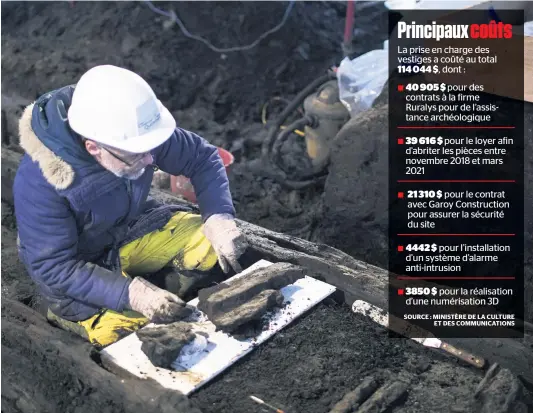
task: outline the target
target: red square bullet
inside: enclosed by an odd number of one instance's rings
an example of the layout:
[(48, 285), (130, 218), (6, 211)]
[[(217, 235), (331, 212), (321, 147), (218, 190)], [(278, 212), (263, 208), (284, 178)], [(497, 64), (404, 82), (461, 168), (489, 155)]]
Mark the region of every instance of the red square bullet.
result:
[(403, 198), (404, 197), (404, 193), (402, 192), (398, 192), (398, 198)]
[(404, 289), (398, 289), (398, 295), (404, 295)]
[(402, 138), (398, 138), (398, 144), (400, 144), (400, 145), (404, 144), (404, 139)]
[(399, 252), (403, 252), (404, 251), (404, 247), (402, 246), (398, 246), (397, 249)]
[(402, 92), (404, 89), (404, 85), (398, 85), (398, 91)]

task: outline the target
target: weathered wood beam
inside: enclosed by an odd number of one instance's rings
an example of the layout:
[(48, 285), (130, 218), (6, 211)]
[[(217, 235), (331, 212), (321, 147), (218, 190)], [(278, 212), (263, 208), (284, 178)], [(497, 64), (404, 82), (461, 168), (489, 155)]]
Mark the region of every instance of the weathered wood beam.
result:
[[(237, 220), (239, 226), (247, 236), (251, 249), (267, 260), (274, 262), (288, 262), (306, 267), (309, 275), (321, 279), (333, 285), (342, 291), (346, 303), (351, 306), (355, 300), (360, 299), (385, 309), (388, 309), (388, 271), (362, 262), (330, 246), (314, 243), (295, 237), (272, 231), (241, 220)], [(490, 362), (497, 362), (533, 384), (533, 350), (531, 346), (533, 339), (531, 325), (525, 326), (528, 331), (525, 340), (513, 339), (467, 338), (445, 339), (449, 343), (484, 357)], [(170, 203), (183, 203), (171, 194), (154, 188), (151, 192), (152, 196), (161, 202)]]
[[(259, 258), (264, 258), (273, 262), (288, 262), (306, 267), (310, 275), (329, 283), (338, 288), (346, 303), (350, 305), (357, 299), (361, 299), (386, 309), (388, 305), (388, 271), (365, 263), (327, 245), (313, 243), (302, 239), (266, 229), (241, 220), (237, 220), (239, 226), (246, 235), (250, 244), (250, 250)], [(452, 344), (484, 357), (491, 362), (496, 362), (533, 383), (533, 356), (531, 327), (528, 323), (525, 328), (529, 331), (525, 340), (510, 339), (487, 339), (483, 338), (463, 339), (446, 339)], [(17, 158), (20, 159), (20, 155), (2, 147), (2, 198), (4, 198), (4, 186), (11, 186)], [(166, 191), (152, 188), (149, 195), (163, 203), (185, 204), (197, 209), (196, 206)], [(4, 167), (8, 168), (4, 175)], [(9, 162), (4, 164), (5, 159)]]
[(96, 354), (93, 347), (76, 336), (50, 325), (43, 316), (18, 301), (2, 298), (2, 399), (3, 411), (31, 412), (56, 412), (70, 410), (65, 407), (70, 405), (72, 410), (76, 410), (76, 406), (84, 405), (85, 411), (103, 412), (114, 411), (143, 413), (149, 411), (171, 413), (201, 413), (194, 403), (181, 393), (165, 389), (154, 381), (138, 379), (132, 376), (122, 379), (104, 369), (97, 363)]

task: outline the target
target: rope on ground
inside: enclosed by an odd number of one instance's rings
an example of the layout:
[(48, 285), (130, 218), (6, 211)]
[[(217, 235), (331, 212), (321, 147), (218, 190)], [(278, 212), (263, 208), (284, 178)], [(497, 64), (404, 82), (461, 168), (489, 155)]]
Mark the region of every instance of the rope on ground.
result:
[(173, 10), (169, 12), (160, 9), (153, 5), (151, 1), (147, 0), (143, 0), (153, 12), (160, 14), (169, 18), (176, 22), (185, 36), (202, 42), (213, 51), (219, 53), (225, 53), (248, 50), (254, 48), (262, 40), (269, 35), (279, 30), (286, 23), (294, 4), (294, 0), (290, 0), (282, 20), (278, 25), (262, 34), (251, 44), (244, 46), (239, 46), (227, 48), (219, 48), (213, 45), (207, 40), (197, 35), (193, 35), (187, 30), (182, 22), (178, 17)]

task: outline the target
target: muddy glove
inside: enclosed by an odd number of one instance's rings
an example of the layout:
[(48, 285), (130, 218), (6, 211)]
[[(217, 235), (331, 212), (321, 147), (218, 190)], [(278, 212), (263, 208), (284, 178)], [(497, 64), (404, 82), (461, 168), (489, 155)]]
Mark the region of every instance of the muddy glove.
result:
[(223, 271), (227, 274), (231, 266), (237, 273), (243, 270), (240, 265), (238, 259), (244, 252), (248, 246), (248, 244), (245, 237), (237, 227), (233, 216), (228, 214), (214, 214), (207, 219), (204, 225), (203, 232), (212, 245), (218, 257), (218, 261)]
[(165, 290), (159, 288), (141, 277), (135, 277), (128, 288), (129, 296), (129, 301), (126, 307), (142, 314), (156, 324), (166, 324), (181, 320), (192, 313), (192, 309), (183, 301), (175, 295)]

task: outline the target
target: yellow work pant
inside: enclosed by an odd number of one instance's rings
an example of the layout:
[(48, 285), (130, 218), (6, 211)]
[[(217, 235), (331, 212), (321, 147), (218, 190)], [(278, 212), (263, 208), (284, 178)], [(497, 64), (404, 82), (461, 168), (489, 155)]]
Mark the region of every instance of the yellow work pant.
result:
[[(210, 243), (202, 233), (202, 220), (200, 215), (183, 212), (177, 212), (162, 229), (154, 231), (124, 246), (120, 250), (121, 265), (125, 276), (142, 276), (159, 271), (170, 262), (177, 268), (187, 270), (196, 269), (202, 271), (210, 270), (217, 262), (217, 257)], [(136, 330), (149, 322), (142, 314), (132, 311), (125, 311), (120, 313), (107, 309), (102, 309), (99, 313), (83, 321), (71, 322), (60, 318), (48, 311), (48, 318), (60, 326), (84, 337), (97, 347), (104, 347), (116, 341), (123, 336)]]

